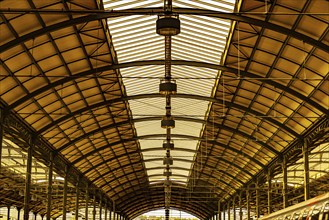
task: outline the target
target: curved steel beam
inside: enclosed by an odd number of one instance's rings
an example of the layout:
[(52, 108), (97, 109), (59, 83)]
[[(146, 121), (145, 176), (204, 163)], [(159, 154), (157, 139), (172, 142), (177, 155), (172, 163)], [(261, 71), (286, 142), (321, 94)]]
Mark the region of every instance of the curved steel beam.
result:
[[(72, 166), (77, 163), (98, 152), (115, 145), (125, 142), (134, 141), (138, 139), (146, 139), (153, 138), (166, 137), (166, 134), (151, 134), (153, 135), (148, 135), (140, 136), (133, 138), (122, 140), (115, 142), (111, 143), (111, 145), (106, 145), (90, 152), (72, 162), (71, 163)], [(175, 138), (180, 138), (198, 140), (202, 140), (201, 138), (193, 136), (186, 135), (172, 134), (172, 137)], [(250, 172), (238, 166), (234, 163), (232, 163), (223, 158), (220, 160), (231, 165), (235, 167), (239, 170), (241, 170), (243, 171), (251, 177), (253, 176)], [(119, 156), (127, 156), (127, 154), (123, 154)], [(98, 164), (98, 166), (105, 163), (104, 161), (100, 164)], [(135, 153), (135, 152), (130, 152), (131, 154)], [(113, 160), (113, 158), (112, 158), (108, 160)], [(93, 166), (93, 170), (95, 167), (97, 166)], [(140, 151), (136, 151), (137, 154), (137, 152), (141, 152)]]
[[(120, 169), (124, 169), (127, 167), (132, 166), (140, 163), (144, 161), (138, 161), (133, 163), (132, 163), (121, 166), (104, 173), (103, 174), (98, 176), (94, 179), (91, 179), (91, 182), (95, 182), (101, 178), (113, 172), (115, 172), (114, 173)], [(188, 149), (180, 148), (175, 147), (175, 151), (181, 151), (195, 153), (198, 151)], [(229, 176), (236, 181), (243, 185), (244, 184), (241, 180), (237, 179), (235, 179), (235, 177), (229, 173), (224, 173)], [(142, 153), (147, 151), (158, 150), (163, 150), (163, 148), (153, 148), (141, 151)], [(105, 183), (108, 184), (112, 183), (111, 182), (116, 180), (119, 178), (124, 177), (124, 175), (117, 177), (109, 182)], [(85, 175), (93, 169), (94, 169), (94, 167), (91, 169), (89, 169), (82, 174)], [(100, 186), (101, 188), (105, 186), (105, 184)], [(115, 160), (119, 158), (120, 157), (117, 157), (113, 159)], [(145, 171), (145, 169), (141, 170), (139, 171)], [(108, 163), (111, 160), (107, 160)], [(145, 163), (148, 160), (144, 160)], [(216, 170), (219, 172), (220, 172), (220, 170)], [(206, 174), (204, 175), (208, 175), (208, 176), (210, 175)], [(126, 173), (129, 174), (131, 173)], [(255, 161), (257, 161), (256, 159)], [(148, 170), (147, 168), (146, 170)]]
[[(156, 138), (165, 136), (165, 134), (153, 134), (151, 135), (146, 135), (133, 138), (125, 139), (115, 142), (114, 142), (109, 145), (105, 145), (88, 153), (72, 162), (71, 161), (71, 165), (74, 165), (79, 162), (98, 152), (113, 146), (124, 143), (141, 139)], [(124, 153), (108, 160), (103, 161), (100, 163), (85, 171), (83, 174), (86, 174), (99, 166), (100, 166), (112, 160), (118, 159), (121, 157), (126, 156), (128, 155)], [(173, 134), (172, 137), (184, 138), (188, 139), (197, 140), (201, 140), (203, 139), (195, 136), (183, 135)], [(138, 150), (134, 152), (130, 152), (130, 154), (139, 153), (142, 151)], [(222, 158), (221, 158), (222, 161), (228, 161)], [(242, 154), (241, 152), (241, 155), (245, 156), (248, 154)], [(252, 159), (253, 162), (258, 163), (254, 161), (256, 159)], [(215, 145), (216, 143), (217, 142), (213, 143)], [(207, 142), (210, 143), (210, 141)], [(247, 158), (250, 159), (250, 157)]]
[[(139, 201), (140, 201), (139, 199), (132, 196), (131, 195), (131, 199), (129, 196), (129, 199), (125, 198), (123, 202), (118, 204), (121, 206), (129, 207), (131, 207), (126, 209), (128, 212), (133, 209), (137, 207), (138, 207)], [(156, 191), (151, 191), (150, 193), (152, 194), (152, 198), (156, 198), (158, 201), (157, 197), (158, 198), (160, 199), (162, 204), (164, 204), (163, 198), (164, 194), (163, 196), (162, 192)], [(211, 211), (211, 208), (206, 204), (205, 203), (201, 204), (195, 204), (195, 205), (190, 203), (189, 205), (193, 207), (198, 206), (199, 209), (196, 210), (200, 210), (200, 205), (205, 210)], [(174, 205), (176, 201), (180, 202), (178, 201), (180, 200), (175, 200), (175, 197), (172, 196), (172, 202), (175, 202), (173, 203)], [(137, 193), (142, 195), (139, 196), (143, 197), (145, 196), (142, 191)], [(175, 196), (175, 191), (173, 191), (172, 192)], [(144, 201), (149, 202), (148, 200), (142, 200)], [(160, 195), (158, 194), (161, 193)]]
[[(132, 215), (132, 219), (136, 218), (137, 217), (142, 214), (152, 210), (156, 210), (163, 209), (164, 207), (164, 195), (158, 195), (154, 196), (154, 195), (151, 197), (156, 199), (151, 201), (147, 200), (141, 204), (135, 199), (132, 203), (127, 204), (129, 208), (127, 208), (128, 212)], [(173, 200), (171, 206), (179, 210), (182, 210), (198, 218), (199, 219), (205, 219), (206, 214), (205, 213), (211, 212), (210, 208), (206, 205), (202, 204), (184, 203), (183, 204), (178, 200)], [(156, 207), (154, 209), (150, 209), (147, 207), (152, 207), (152, 206)], [(206, 210), (208, 211), (203, 211)]]
[[(115, 103), (131, 100), (136, 100), (138, 99), (163, 97), (162, 95), (155, 93), (157, 94), (144, 94), (124, 97), (94, 104), (70, 113), (47, 125), (37, 131), (36, 134), (40, 135), (54, 126), (63, 122), (76, 115), (82, 114), (84, 112), (107, 105), (111, 105)], [(299, 135), (291, 129), (277, 121), (258, 112), (245, 107), (238, 104), (228, 102), (224, 102), (220, 99), (211, 98), (202, 96), (185, 94), (177, 94), (171, 96), (174, 98), (184, 98), (202, 100), (220, 104), (225, 103), (226, 106), (231, 107), (249, 112), (257, 116), (262, 117), (264, 116), (266, 120), (272, 123), (294, 135), (298, 135), (294, 137), (299, 137)], [(64, 145), (56, 151), (64, 150), (68, 145)], [(272, 148), (271, 152), (272, 151), (277, 154), (279, 153)], [(118, 126), (119, 122), (118, 124), (114, 124), (114, 126)], [(177, 119), (180, 117), (176, 117)], [(251, 138), (254, 139), (256, 138)]]
[[(213, 64), (202, 62), (191, 61), (181, 60), (172, 60), (171, 63), (173, 65), (182, 65), (200, 67), (230, 72), (240, 76), (240, 78), (246, 77), (253, 78), (259, 81), (264, 82), (272, 86), (288, 93), (308, 103), (322, 112), (328, 115), (329, 114), (329, 110), (322, 106), (318, 103), (305, 96), (298, 92), (286, 86), (258, 75), (245, 71), (220, 65)], [(120, 69), (125, 68), (137, 66), (158, 65), (163, 65), (165, 64), (164, 60), (148, 60), (144, 61), (138, 61), (119, 64), (115, 64), (102, 67), (98, 67), (97, 69), (90, 70), (76, 74), (75, 74), (73, 78), (79, 78), (89, 76), (94, 74), (116, 69)], [(55, 87), (66, 83), (72, 81), (72, 77), (66, 77), (34, 91), (13, 103), (6, 108), (9, 110), (11, 110), (27, 101), (31, 98), (36, 96), (50, 89)]]
[[(216, 146), (220, 146), (224, 148), (232, 151), (239, 155), (240, 155), (247, 158), (262, 168), (265, 168), (265, 165), (261, 163), (257, 160), (249, 155), (237, 150), (236, 149), (216, 141), (208, 141), (208, 143), (210, 143)], [(111, 160), (115, 160), (119, 159), (124, 156), (126, 156), (127, 155), (123, 154), (121, 155), (120, 155), (105, 161), (102, 161), (101, 163), (94, 166), (90, 168), (83, 172), (83, 175), (85, 175), (90, 172), (94, 169), (110, 161)], [(121, 143), (124, 143), (136, 140), (135, 138), (133, 139), (124, 139), (120, 141), (112, 143), (109, 145), (103, 146), (106, 148), (114, 146)], [(130, 153), (133, 154), (137, 153), (136, 154), (141, 152), (141, 153), (153, 150), (159, 149), (164, 150), (161, 148), (151, 148), (153, 149), (142, 150), (138, 150)], [(179, 151), (179, 150), (187, 152), (196, 153), (196, 151), (182, 148), (179, 148), (175, 147), (175, 151)], [(137, 161), (140, 162), (142, 161)]]
[[(16, 46), (19, 44), (45, 34), (61, 29), (75, 25), (92, 21), (104, 19), (121, 16), (140, 15), (157, 15), (163, 12), (163, 8), (140, 8), (136, 9), (116, 10), (107, 11), (101, 10), (96, 10), (90, 11), (86, 10), (85, 13), (90, 13), (91, 15), (84, 16), (59, 23), (37, 30), (22, 36), (5, 44), (0, 47), (0, 51), (4, 51)], [(300, 40), (324, 51), (329, 52), (329, 46), (324, 43), (299, 32), (286, 28), (282, 26), (258, 19), (245, 16), (242, 15), (242, 13), (229, 13), (221, 12), (210, 10), (199, 9), (181, 8), (173, 8), (173, 12), (180, 14), (197, 15), (207, 16), (219, 18), (223, 19), (227, 19), (250, 24), (268, 29)], [(71, 11), (62, 11), (62, 10), (57, 13), (68, 13)], [(42, 12), (41, 10), (38, 11)]]
[[(133, 170), (132, 172), (126, 173), (120, 176), (118, 176), (110, 181), (105, 183), (104, 184), (99, 186), (101, 188), (112, 183), (113, 182), (118, 180), (121, 178), (123, 178), (128, 175), (136, 173)], [(216, 177), (209, 176), (211, 175), (204, 173), (202, 174), (206, 176), (209, 178), (214, 178), (219, 182), (220, 182), (225, 185), (234, 190), (237, 190), (234, 188), (228, 183)], [(236, 181), (242, 185), (244, 185), (244, 183), (240, 180), (235, 179), (236, 177), (227, 172), (225, 172), (222, 170), (216, 170), (219, 172), (229, 176), (231, 179)], [(115, 194), (119, 194), (124, 190), (127, 190), (132, 187), (124, 188), (124, 189), (120, 191), (115, 190), (116, 188), (128, 183), (130, 182), (124, 182), (126, 183), (122, 183), (113, 188), (111, 188), (111, 192), (113, 189), (117, 193)], [(165, 168), (163, 167), (155, 167), (151, 168), (145, 169), (146, 171), (151, 170), (162, 170)], [(190, 169), (179, 167), (175, 167), (173, 166), (170, 168), (175, 169), (187, 171), (190, 171)], [(175, 161), (179, 161), (192, 163), (194, 161), (190, 160), (181, 159), (177, 158), (179, 159), (174, 159)], [(144, 162), (148, 162), (162, 160), (162, 158), (160, 159), (154, 159), (144, 160)], [(191, 178), (189, 176), (177, 175), (172, 175), (175, 176), (181, 176), (187, 179)], [(163, 176), (162, 172), (161, 174), (158, 174), (149, 176), (149, 177), (154, 176)], [(92, 182), (95, 182), (95, 180), (92, 180)], [(220, 188), (218, 188), (221, 190), (224, 190)], [(111, 171), (114, 172), (116, 171)]]

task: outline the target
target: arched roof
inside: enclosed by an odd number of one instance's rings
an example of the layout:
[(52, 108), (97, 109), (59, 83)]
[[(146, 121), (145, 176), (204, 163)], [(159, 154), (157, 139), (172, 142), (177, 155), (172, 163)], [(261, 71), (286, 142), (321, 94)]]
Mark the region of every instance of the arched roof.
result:
[[(18, 1), (2, 0), (0, 4), (0, 86), (2, 119), (4, 123), (4, 138), (22, 147), (34, 140), (36, 158), (47, 163), (48, 159), (54, 157), (54, 168), (59, 175), (64, 175), (64, 168), (69, 171), (71, 184), (79, 183), (81, 188), (97, 188), (108, 203), (115, 202), (116, 207), (126, 218), (133, 218), (145, 212), (164, 207), (163, 170), (162, 158), (166, 155), (161, 145), (167, 134), (160, 126), (160, 121), (165, 112), (165, 97), (158, 92), (159, 81), (164, 75), (164, 38), (155, 34), (155, 23), (158, 15), (163, 13), (163, 1), (111, 1), (89, 0), (45, 1), (27, 0)], [(218, 201), (226, 201), (233, 198), (251, 183), (271, 170), (278, 173), (278, 161), (283, 157), (287, 157), (293, 162), (299, 158), (300, 147), (304, 141), (315, 147), (319, 140), (326, 143), (329, 111), (328, 54), (328, 2), (323, 0), (286, 1), (282, 0), (258, 1), (254, 0), (240, 1), (217, 0), (209, 1), (193, 1), (173, 0), (173, 12), (179, 15), (182, 27), (181, 34), (172, 38), (172, 77), (177, 80), (178, 93), (172, 96), (172, 111), (177, 124), (171, 135), (177, 149), (171, 151), (174, 159), (173, 167), (171, 205), (204, 219), (214, 215)], [(2, 197), (13, 197), (7, 192)], [(57, 209), (52, 216), (61, 214)]]

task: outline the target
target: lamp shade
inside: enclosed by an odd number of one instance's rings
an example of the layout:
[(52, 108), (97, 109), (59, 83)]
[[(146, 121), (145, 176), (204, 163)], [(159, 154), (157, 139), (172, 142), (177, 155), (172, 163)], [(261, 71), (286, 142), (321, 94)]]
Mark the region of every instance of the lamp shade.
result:
[(175, 80), (173, 80), (163, 79), (162, 81), (161, 79), (159, 86), (159, 90), (160, 94), (167, 95), (172, 94), (176, 94), (177, 92), (177, 85)]
[(176, 35), (180, 33), (180, 21), (178, 18), (174, 17), (159, 17), (156, 23), (156, 30), (157, 34), (165, 36), (172, 36)]
[(161, 127), (166, 129), (169, 128), (174, 128), (175, 126), (175, 121), (172, 116), (165, 116), (161, 121)]

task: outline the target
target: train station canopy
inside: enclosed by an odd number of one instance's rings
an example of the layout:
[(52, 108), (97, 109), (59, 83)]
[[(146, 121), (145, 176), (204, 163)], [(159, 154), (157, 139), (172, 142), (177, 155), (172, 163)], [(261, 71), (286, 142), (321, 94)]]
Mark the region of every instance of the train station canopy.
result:
[[(171, 114), (176, 126), (169, 131), (175, 148), (169, 151), (173, 161), (170, 178), (171, 190), (170, 207), (184, 211), (204, 220), (217, 213), (218, 203), (232, 201), (240, 195), (245, 199), (246, 188), (268, 185), (270, 176), (278, 186), (282, 180), (282, 162), (287, 161), (292, 198), (299, 196), (303, 185), (303, 172), (302, 148), (310, 153), (311, 194), (316, 195), (328, 190), (329, 86), (329, 3), (325, 0), (208, 0), (173, 0), (171, 14), (164, 12), (164, 1), (158, 0), (141, 1), (137, 0), (1, 0), (0, 5), (0, 77), (2, 149), (0, 183), (0, 207), (10, 204), (20, 207), (24, 204), (23, 194), (29, 151), (33, 155), (31, 189), (33, 210), (45, 214), (46, 208), (43, 202), (47, 196), (48, 170), (54, 169), (52, 178), (54, 188), (52, 217), (59, 217), (62, 213), (63, 182), (66, 177), (69, 182), (68, 210), (74, 210), (76, 188), (80, 189), (82, 199), (87, 190), (98, 199), (115, 206), (122, 215), (130, 219), (149, 211), (165, 207), (164, 185), (166, 181), (163, 143), (168, 136), (168, 129), (161, 128), (161, 121), (166, 113), (166, 102), (168, 95), (159, 94), (159, 85), (169, 64), (172, 79), (177, 83), (177, 93), (171, 95)], [(160, 16), (177, 16), (180, 22), (180, 34), (171, 37), (171, 44), (164, 42), (167, 38), (156, 33), (156, 23)], [(169, 51), (172, 59), (166, 60)]]

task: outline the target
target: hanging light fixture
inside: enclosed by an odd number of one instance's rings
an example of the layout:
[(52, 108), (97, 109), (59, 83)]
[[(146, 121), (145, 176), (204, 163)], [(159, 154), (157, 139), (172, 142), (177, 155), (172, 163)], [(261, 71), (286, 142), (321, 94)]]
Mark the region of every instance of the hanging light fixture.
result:
[(163, 117), (161, 121), (161, 127), (166, 129), (171, 128), (175, 128), (175, 121), (173, 117), (171, 116), (167, 116), (167, 115)]
[(163, 149), (168, 150), (173, 150), (174, 148), (174, 144), (173, 140), (167, 139), (168, 140), (164, 140), (163, 143)]
[(159, 90), (160, 94), (165, 95), (169, 95), (176, 94), (177, 92), (177, 87), (176, 80), (170, 79), (161, 79), (160, 82), (159, 86)]
[(173, 165), (173, 159), (170, 155), (170, 157), (166, 156), (167, 157), (164, 157), (163, 161), (163, 165)]
[(156, 33), (163, 36), (172, 36), (176, 35), (180, 33), (180, 21), (178, 17), (178, 15), (159, 15), (156, 24)]

